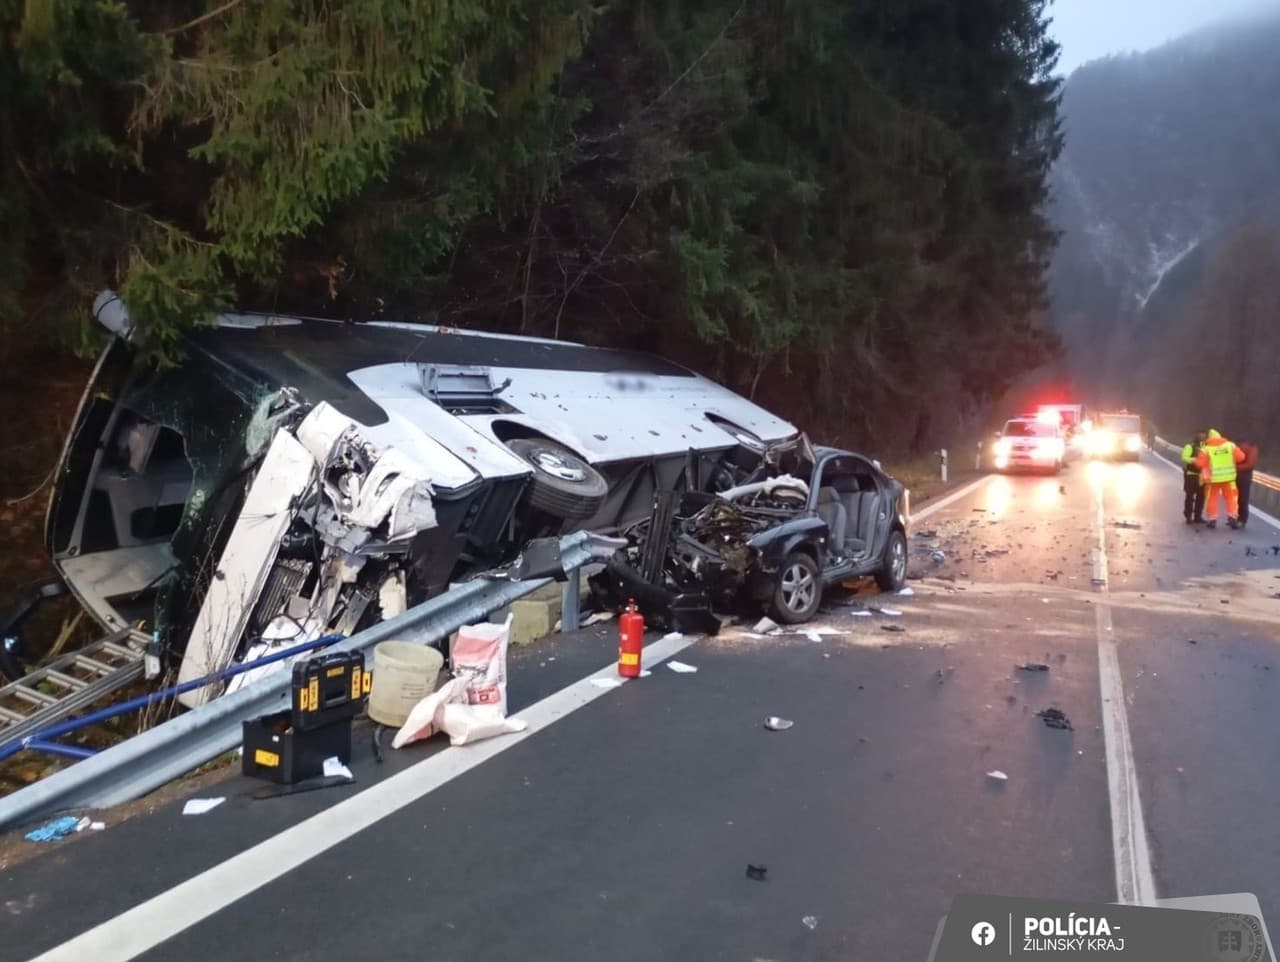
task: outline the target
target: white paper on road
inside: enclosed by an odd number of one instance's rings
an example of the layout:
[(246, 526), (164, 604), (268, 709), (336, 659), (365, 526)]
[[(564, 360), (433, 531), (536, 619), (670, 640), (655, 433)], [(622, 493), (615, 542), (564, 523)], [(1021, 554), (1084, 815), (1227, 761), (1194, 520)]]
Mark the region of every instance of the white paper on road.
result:
[(195, 798), (187, 800), (183, 808), (183, 815), (202, 815), (212, 810), (220, 805), (225, 801), (225, 797), (218, 797), (214, 798)]
[(333, 756), (325, 759), (323, 763), (323, 777), (329, 777), (342, 776), (349, 780), (353, 780), (354, 776), (348, 767), (337, 757)]
[(902, 611), (892, 608), (884, 607), (880, 607), (876, 609), (881, 614), (891, 617), (899, 617), (902, 615)]
[(598, 677), (589, 679), (591, 685), (598, 688), (605, 689), (617, 688), (623, 684), (623, 680), (619, 678), (609, 677)]
[(822, 643), (822, 634), (815, 630), (811, 629), (807, 629), (803, 633), (808, 640), (815, 643)]
[(1003, 782), (1008, 780), (1008, 776), (1005, 772), (998, 770), (994, 770), (987, 773), (987, 777), (990, 779)]
[(641, 678), (645, 678), (651, 676), (652, 673), (651, 670), (643, 669), (638, 676)]
[(914, 596), (914, 589), (908, 586), (903, 588), (896, 593), (900, 596)]
[(871, 617), (872, 613), (871, 611), (864, 609), (854, 609), (849, 613), (854, 617)]
[(677, 661), (669, 661), (665, 663), (669, 669), (678, 673), (695, 673), (698, 669), (694, 666)]

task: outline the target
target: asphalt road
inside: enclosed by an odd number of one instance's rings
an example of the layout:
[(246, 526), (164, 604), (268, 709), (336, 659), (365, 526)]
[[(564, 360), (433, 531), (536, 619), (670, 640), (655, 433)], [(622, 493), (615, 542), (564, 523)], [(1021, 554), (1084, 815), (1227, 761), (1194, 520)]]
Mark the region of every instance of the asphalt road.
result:
[[(375, 761), (367, 731), (358, 736), (355, 785), (262, 802), (249, 797), (257, 785), (236, 776), (200, 793), (229, 799), (206, 816), (181, 816), (179, 801), (0, 870), (0, 959), (61, 958), (396, 960), (925, 959), (937, 923), (959, 891), (1103, 901), (1253, 891), (1271, 919), (1280, 918), (1280, 813), (1267, 791), (1280, 783), (1280, 656), (1280, 530), (1256, 517), (1247, 534), (1183, 526), (1179, 474), (1147, 454), (1139, 465), (1073, 465), (1060, 478), (994, 477), (915, 524), (912, 596), (863, 599), (902, 611), (899, 617), (832, 608), (813, 626), (821, 636), (754, 637), (739, 626), (714, 639), (653, 641), (650, 676), (607, 691), (584, 680), (610, 665), (615, 636), (608, 628), (543, 642), (512, 656), (511, 709), (531, 721), (530, 733), (450, 750), (433, 741)], [(1058, 707), (1073, 729), (1049, 729), (1035, 712)], [(765, 730), (769, 714), (795, 721), (787, 732)], [(696, 674), (670, 671), (661, 655), (697, 667)], [(768, 866), (764, 882), (746, 877), (747, 864)]]

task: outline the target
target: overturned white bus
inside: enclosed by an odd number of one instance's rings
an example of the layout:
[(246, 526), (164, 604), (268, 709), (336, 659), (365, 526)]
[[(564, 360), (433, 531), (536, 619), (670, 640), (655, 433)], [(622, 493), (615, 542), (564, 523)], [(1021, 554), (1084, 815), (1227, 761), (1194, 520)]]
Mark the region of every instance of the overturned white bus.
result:
[[(158, 371), (136, 362), (125, 303), (106, 292), (93, 305), (97, 319), (116, 334), (95, 369), (61, 458), (45, 532), (56, 569), (84, 607), (108, 630), (134, 625), (157, 636), (185, 682), (226, 666), (252, 643), (278, 644), (328, 631), (352, 632), (445, 589), (453, 581), (511, 560), (530, 539), (582, 529), (612, 532), (651, 513), (656, 490), (684, 487), (692, 464), (704, 489), (730, 488), (757, 466), (767, 445), (796, 436), (795, 427), (710, 380), (652, 356), (561, 342), (388, 323), (348, 323), (288, 317), (229, 315), (187, 337), (185, 363)], [(206, 699), (210, 688), (183, 696), (189, 705)]]

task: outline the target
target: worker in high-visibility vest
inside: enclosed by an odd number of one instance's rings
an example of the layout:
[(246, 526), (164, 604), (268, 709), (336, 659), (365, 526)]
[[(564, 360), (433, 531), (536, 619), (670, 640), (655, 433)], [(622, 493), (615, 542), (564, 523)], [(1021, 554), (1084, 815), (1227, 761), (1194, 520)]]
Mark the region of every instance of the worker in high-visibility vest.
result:
[(1238, 512), (1237, 465), (1244, 461), (1245, 455), (1243, 451), (1215, 430), (1209, 430), (1205, 444), (1197, 458), (1197, 463), (1207, 484), (1206, 497), (1206, 509), (1207, 527), (1215, 528), (1219, 496), (1226, 499), (1227, 525), (1232, 528), (1238, 528)]
[(1192, 441), (1186, 444), (1182, 450), (1181, 457), (1184, 473), (1184, 516), (1186, 524), (1204, 524), (1205, 489), (1197, 459), (1206, 439), (1205, 432), (1197, 432)]

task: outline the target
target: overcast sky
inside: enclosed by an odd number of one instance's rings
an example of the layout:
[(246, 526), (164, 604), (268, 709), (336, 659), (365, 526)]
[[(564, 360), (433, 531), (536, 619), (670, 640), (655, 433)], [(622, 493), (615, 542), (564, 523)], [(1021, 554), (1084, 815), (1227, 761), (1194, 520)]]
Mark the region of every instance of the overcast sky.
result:
[(1207, 23), (1232, 17), (1249, 11), (1276, 5), (1275, 0), (1127, 0), (1052, 0), (1053, 34), (1062, 47), (1059, 69), (1065, 75), (1082, 63), (1113, 53), (1150, 49)]

